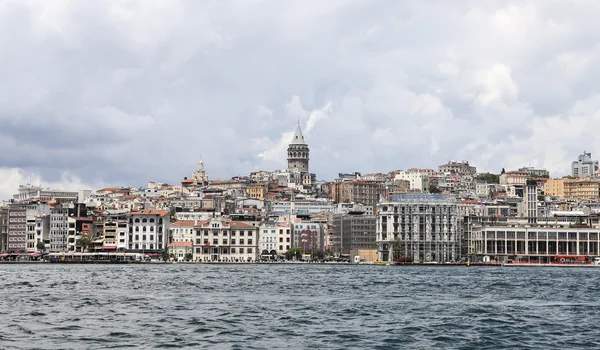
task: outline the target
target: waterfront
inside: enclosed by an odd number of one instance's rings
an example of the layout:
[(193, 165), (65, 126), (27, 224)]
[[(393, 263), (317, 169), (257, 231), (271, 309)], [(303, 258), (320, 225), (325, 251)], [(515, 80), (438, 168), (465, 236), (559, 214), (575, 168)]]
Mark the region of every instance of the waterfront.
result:
[(432, 348), (489, 349), (504, 348), (599, 347), (597, 321), (600, 314), (600, 305), (596, 293), (600, 269), (478, 268), (450, 267), (412, 267), (341, 265), (151, 265), (76, 265), (20, 264), (0, 266), (2, 285), (0, 292), (0, 348), (28, 349), (39, 348), (81, 349), (132, 348), (266, 348), (372, 348), (385, 349), (408, 348)]

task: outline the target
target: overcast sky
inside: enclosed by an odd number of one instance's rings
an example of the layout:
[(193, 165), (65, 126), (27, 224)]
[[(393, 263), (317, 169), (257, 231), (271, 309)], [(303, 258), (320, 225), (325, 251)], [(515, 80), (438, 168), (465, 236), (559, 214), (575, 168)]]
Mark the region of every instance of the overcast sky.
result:
[(194, 1), (58, 1), (3, 0), (0, 4), (0, 200), (15, 192), (17, 185), (30, 180), (48, 186), (80, 189), (116, 185), (142, 186), (151, 180), (175, 183), (190, 175), (201, 157), (211, 179), (286, 167), (286, 150), (298, 117), (311, 150), (310, 170), (320, 179), (332, 179), (340, 172), (383, 172), (414, 167), (434, 168), (450, 160), (468, 160), (480, 170), (496, 172), (527, 166), (546, 167), (555, 177), (569, 173), (570, 162), (585, 149), (600, 158), (599, 66), (600, 1), (336, 1)]

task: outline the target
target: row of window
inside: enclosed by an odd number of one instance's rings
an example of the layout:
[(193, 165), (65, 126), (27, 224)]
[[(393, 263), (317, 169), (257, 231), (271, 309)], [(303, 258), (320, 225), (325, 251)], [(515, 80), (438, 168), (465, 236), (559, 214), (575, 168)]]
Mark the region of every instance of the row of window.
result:
[[(275, 243), (277, 242), (277, 238), (275, 237), (261, 237), (260, 241), (264, 243)], [(283, 243), (284, 242), (283, 237), (279, 237), (279, 243)], [(290, 237), (286, 237), (286, 242), (289, 243), (290, 241)]]
[[(231, 239), (230, 244), (229, 242), (230, 245), (234, 245), (238, 244), (240, 245), (244, 245), (246, 244), (244, 239), (239, 239), (239, 243), (237, 243), (236, 239)], [(201, 239), (196, 239), (196, 244), (207, 244), (209, 243), (209, 239), (205, 238), (202, 242)], [(217, 245), (219, 244), (219, 241), (217, 237), (212, 240), (212, 244)], [(222, 245), (228, 245), (228, 241), (226, 238), (222, 239)], [(251, 245), (253, 244), (253, 240), (252, 239), (248, 239), (247, 241), (247, 245)]]
[[(231, 248), (222, 248), (220, 255), (229, 254), (243, 254), (247, 253), (248, 254), (252, 254), (253, 252), (253, 248), (237, 248), (233, 247)], [(210, 248), (196, 248), (196, 254), (214, 254), (210, 252)]]

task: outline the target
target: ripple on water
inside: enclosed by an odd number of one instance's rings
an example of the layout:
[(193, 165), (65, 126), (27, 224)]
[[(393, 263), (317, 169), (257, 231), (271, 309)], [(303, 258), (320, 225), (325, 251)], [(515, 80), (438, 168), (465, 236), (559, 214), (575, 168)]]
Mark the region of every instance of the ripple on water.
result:
[(458, 267), (400, 267), (320, 265), (133, 265), (129, 266), (53, 265), (7, 265), (0, 290), (0, 347), (81, 349), (135, 348), (256, 349), (370, 348), (377, 349), (416, 348), (445, 348), (470, 349), (580, 347), (600, 347), (596, 326), (600, 308), (595, 291), (598, 271), (587, 269), (545, 269), (542, 276), (537, 269), (466, 269)]

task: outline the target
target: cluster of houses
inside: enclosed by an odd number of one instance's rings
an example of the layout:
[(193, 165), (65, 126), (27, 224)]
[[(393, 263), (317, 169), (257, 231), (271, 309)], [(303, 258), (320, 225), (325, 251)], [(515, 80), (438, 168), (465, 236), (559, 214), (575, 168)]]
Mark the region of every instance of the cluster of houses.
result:
[(298, 125), (288, 149), (288, 168), (274, 171), (259, 171), (225, 180), (210, 180), (202, 161), (198, 162), (196, 171), (176, 184), (149, 182), (144, 188), (118, 187), (73, 192), (47, 189), (29, 184), (20, 186), (14, 196), (0, 207), (0, 259), (39, 259), (46, 254), (83, 253), (135, 253), (147, 259), (166, 259), (201, 262), (253, 262), (261, 260), (299, 259), (304, 260), (349, 259), (358, 256), (361, 260), (393, 261), (401, 258), (421, 262), (444, 262), (468, 259), (530, 260), (550, 259), (557, 254), (594, 254), (598, 252), (597, 211), (600, 206), (600, 180), (598, 165), (586, 151), (572, 163), (572, 175), (553, 179), (546, 170), (528, 167), (491, 174), (481, 173), (467, 161), (450, 161), (434, 170), (416, 168), (373, 174), (342, 173), (333, 181), (318, 181), (316, 175), (309, 172), (309, 148)]

